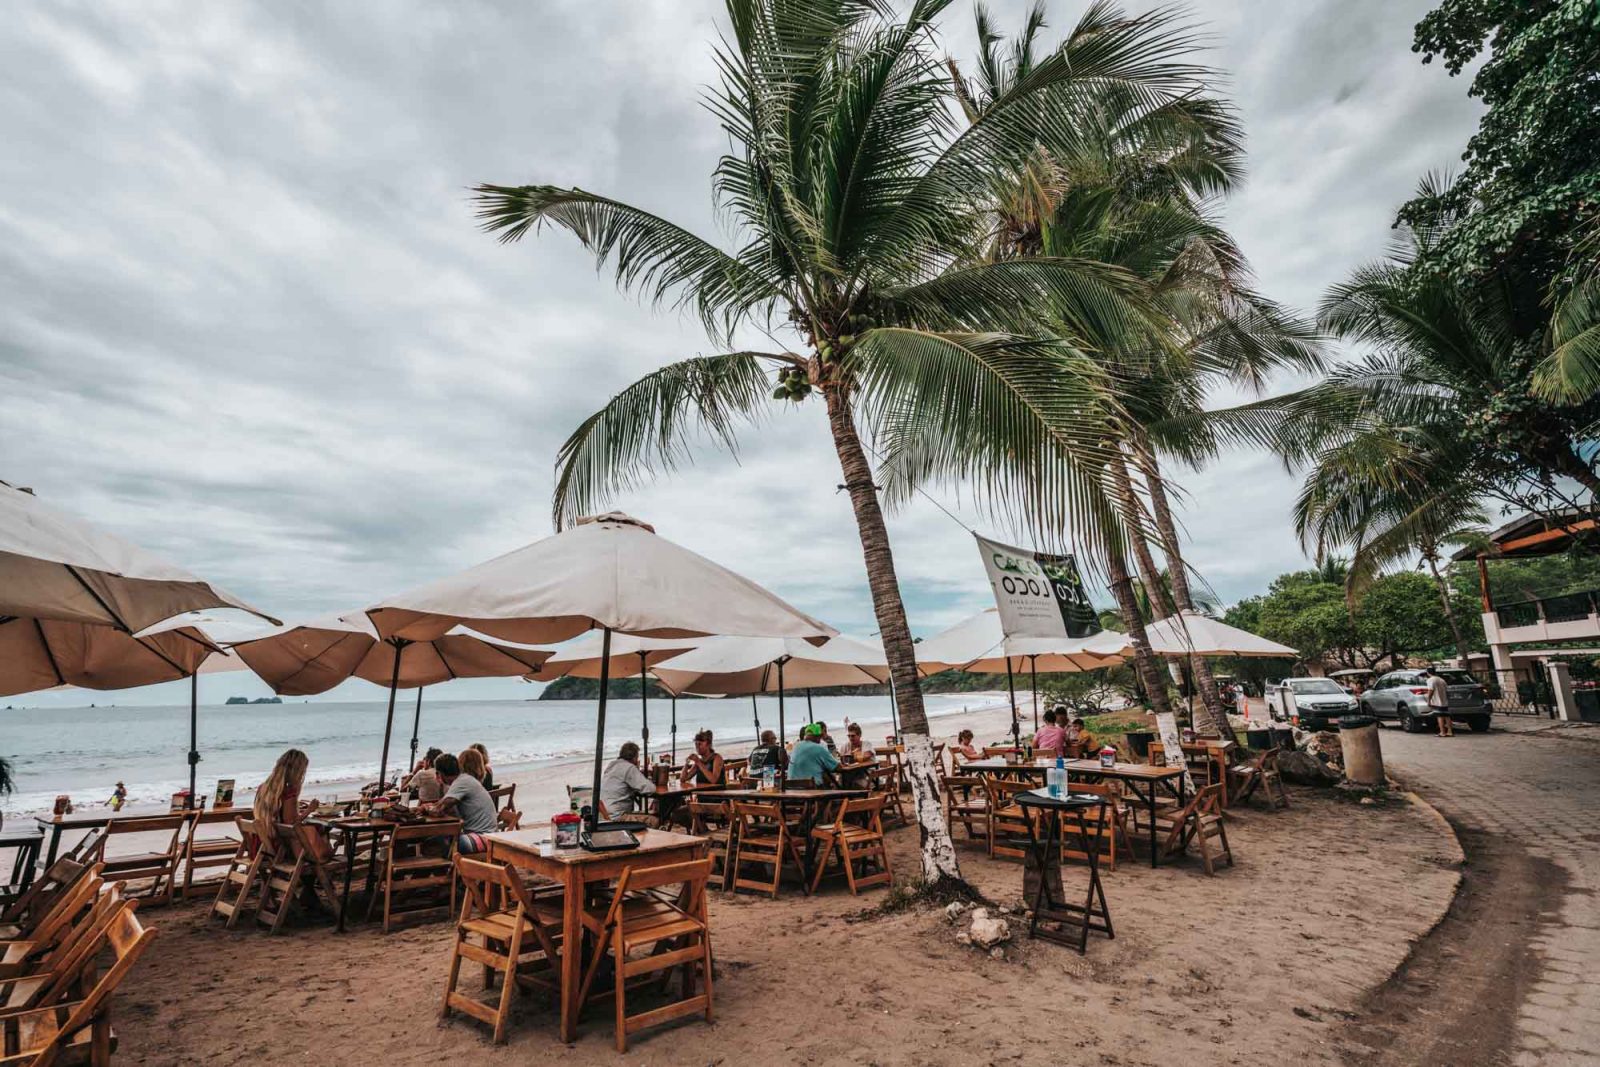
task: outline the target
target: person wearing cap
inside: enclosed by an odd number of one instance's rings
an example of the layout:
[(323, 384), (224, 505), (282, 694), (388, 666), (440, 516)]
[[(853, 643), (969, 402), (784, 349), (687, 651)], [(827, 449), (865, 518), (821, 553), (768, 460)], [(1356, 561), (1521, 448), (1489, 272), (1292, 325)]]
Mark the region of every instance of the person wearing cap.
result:
[(812, 723), (802, 729), (800, 741), (796, 744), (791, 754), (787, 777), (788, 781), (808, 780), (821, 784), (825, 781), (825, 776), (829, 775), (839, 767), (839, 760), (822, 742), (823, 730), (820, 724)]

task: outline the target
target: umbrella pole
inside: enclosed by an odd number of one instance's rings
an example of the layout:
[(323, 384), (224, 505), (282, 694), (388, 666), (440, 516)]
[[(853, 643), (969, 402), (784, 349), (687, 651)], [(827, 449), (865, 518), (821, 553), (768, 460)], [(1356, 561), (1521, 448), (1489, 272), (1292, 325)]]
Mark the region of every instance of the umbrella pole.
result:
[(676, 737), (677, 733), (676, 710), (676, 695), (675, 693), (671, 695), (671, 762), (675, 767), (676, 763)]
[(189, 773), (189, 807), (193, 811), (197, 806), (196, 788), (197, 765), (200, 759), (197, 747), (197, 670), (190, 675), (191, 681), (190, 749), (188, 753)]
[(812, 694), (810, 686), (805, 688), (806, 696), (808, 720), (808, 724), (815, 721), (812, 706)]
[(1034, 726), (1036, 734), (1039, 728), (1039, 701), (1036, 664), (1036, 656), (1030, 656), (1030, 668)]
[(641, 686), (641, 713), (643, 761), (645, 772), (649, 774), (650, 760), (650, 737), (648, 721), (648, 701), (646, 671), (647, 654), (642, 651), (638, 653), (640, 666), (639, 674)]
[(388, 702), (387, 715), (378, 780), (379, 793), (385, 792), (387, 765), (400, 669), (402, 642), (396, 639), (393, 644), (394, 648), (392, 678)]
[(419, 742), (420, 716), (422, 704), (423, 687), (419, 686), (418, 690), (414, 717), (413, 732), (410, 744), (410, 752), (408, 769), (416, 767), (417, 753)]
[(784, 660), (781, 656), (777, 661), (778, 681), (778, 705), (779, 727), (778, 744), (783, 745), (786, 739), (784, 687), (783, 676), (783, 666)]
[(761, 731), (759, 719), (759, 712), (756, 693), (751, 693), (752, 707), (752, 711), (756, 735), (756, 740), (759, 745), (760, 739)]
[(1007, 685), (1011, 713), (1013, 741), (1015, 747), (1020, 748), (1020, 725), (1017, 712), (1012, 663), (1008, 655), (1006, 661)]
[(597, 736), (593, 770), (589, 823), (592, 833), (599, 820), (599, 814), (605, 720), (609, 682), (609, 663), (612, 633), (609, 627), (604, 627), (602, 640), (600, 685), (597, 720)]

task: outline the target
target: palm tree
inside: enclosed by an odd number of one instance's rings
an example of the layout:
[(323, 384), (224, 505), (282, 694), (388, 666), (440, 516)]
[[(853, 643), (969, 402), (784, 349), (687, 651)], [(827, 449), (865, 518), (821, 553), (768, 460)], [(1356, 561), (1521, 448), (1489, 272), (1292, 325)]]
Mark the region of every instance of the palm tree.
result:
[[(1229, 105), (1206, 90), (1155, 106), (1115, 85), (1080, 94), (1074, 101), (1076, 138), (1063, 145), (1037, 148), (1022, 171), (1006, 177), (993, 194), (995, 220), (988, 255), (993, 260), (1040, 255), (1073, 256), (1117, 263), (1151, 284), (1166, 328), (1161, 338), (1135, 333), (1099, 348), (1099, 357), (1124, 394), (1127, 413), (1110, 471), (1119, 501), (1133, 523), (1125, 542), (1157, 616), (1197, 609), (1157, 455), (1158, 443), (1197, 463), (1214, 454), (1224, 441), (1261, 440), (1260, 411), (1220, 418), (1203, 410), (1207, 387), (1221, 381), (1261, 388), (1269, 371), (1287, 364), (1303, 369), (1321, 367), (1313, 331), (1252, 290), (1244, 256), (1210, 213), (1210, 204), (1234, 186), (1242, 166), (1242, 138)], [(974, 123), (1034, 74), (1043, 8), (1035, 3), (1009, 50), (981, 5), (976, 14), (980, 54), (972, 80), (951, 63), (966, 117)], [(1208, 663), (1199, 661), (1195, 672), (1206, 710), (1226, 737), (1232, 734)], [(1124, 612), (1138, 654), (1152, 675), (1160, 671), (1148, 651), (1141, 617)], [(1150, 541), (1158, 543), (1167, 559), (1169, 581), (1161, 582)], [(1164, 687), (1151, 694), (1159, 710), (1165, 704)], [(1126, 563), (1107, 561), (1113, 574), (1127, 571)], [(1143, 484), (1135, 487), (1129, 466), (1137, 468)], [(1135, 602), (1118, 592), (1119, 606)]]
[[(1591, 392), (1561, 405), (1547, 402), (1534, 394), (1535, 371), (1549, 359), (1530, 320), (1548, 313), (1516, 278), (1494, 272), (1478, 283), (1460, 283), (1419, 266), (1452, 219), (1444, 216), (1431, 225), (1404, 229), (1386, 260), (1359, 268), (1325, 297), (1319, 317), (1327, 331), (1372, 350), (1339, 368), (1297, 400), (1301, 415), (1284, 423), (1279, 447), (1290, 461), (1311, 466), (1310, 484), (1348, 484), (1343, 493), (1387, 497), (1393, 514), (1441, 514), (1491, 496), (1533, 512), (1594, 502), (1600, 483), (1594, 466), (1593, 431), (1600, 414), (1600, 397)], [(1563, 478), (1579, 483), (1583, 491), (1573, 497)]]
[[(697, 312), (710, 335), (727, 346), (741, 326), (765, 334), (776, 350), (737, 350), (670, 363), (625, 389), (579, 426), (560, 451), (554, 517), (561, 526), (619, 487), (688, 461), (696, 433), (731, 449), (739, 427), (767, 411), (768, 398), (798, 402), (820, 392), (862, 545), (876, 617), (891, 669), (923, 843), (923, 873), (929, 889), (965, 888), (942, 816), (912, 644), (864, 431), (918, 476), (966, 478), (978, 499), (999, 513), (1024, 512), (1042, 536), (1099, 549), (1119, 534), (1121, 513), (1102, 480), (1109, 452), (1105, 425), (1121, 415), (1113, 384), (1085, 351), (1092, 341), (1146, 328), (1145, 287), (1128, 272), (1087, 259), (1041, 256), (975, 264), (974, 250), (985, 242), (983, 204), (1000, 176), (1020, 171), (1036, 149), (1072, 139), (1070, 101), (1093, 88), (1120, 87), (1156, 102), (1180, 100), (1195, 87), (1196, 69), (1184, 60), (1193, 42), (1168, 12), (1128, 19), (1102, 3), (1092, 6), (1072, 35), (977, 123), (959, 129), (949, 120), (954, 90), (938, 57), (933, 21), (950, 0), (916, 0), (902, 21), (864, 0), (728, 0), (729, 40), (717, 51), (722, 81), (708, 101), (733, 146), (714, 172), (716, 198), (739, 236), (731, 253), (637, 207), (585, 191), (548, 185), (478, 187), (484, 227), (513, 242), (545, 222), (571, 231), (602, 262), (614, 257), (618, 285)], [(1035, 330), (1041, 306), (1050, 306), (1062, 327), (1044, 336)]]
[(1587, 223), (1587, 232), (1578, 242), (1574, 252), (1574, 278), (1565, 291), (1557, 293), (1550, 331), (1550, 353), (1535, 372), (1534, 389), (1538, 396), (1560, 403), (1578, 403), (1600, 392), (1600, 215), (1596, 215)]

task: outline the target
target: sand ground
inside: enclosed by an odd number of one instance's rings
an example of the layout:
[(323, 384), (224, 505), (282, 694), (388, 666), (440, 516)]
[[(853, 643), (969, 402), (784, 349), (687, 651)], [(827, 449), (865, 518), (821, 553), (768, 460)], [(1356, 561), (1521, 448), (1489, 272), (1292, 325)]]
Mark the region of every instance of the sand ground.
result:
[[(1018, 933), (1000, 961), (959, 944), (937, 908), (875, 914), (883, 889), (854, 899), (839, 885), (809, 899), (792, 890), (777, 900), (714, 893), (711, 913), (718, 964), (715, 1025), (692, 1020), (640, 1036), (625, 1058), (614, 1052), (607, 1008), (591, 1010), (573, 1047), (557, 1041), (553, 1009), (533, 994), (520, 1000), (506, 1047), (491, 1046), (485, 1028), (469, 1020), (437, 1021), (453, 931), (441, 922), (384, 935), (363, 925), (340, 937), (325, 925), (303, 925), (274, 938), (252, 929), (223, 931), (200, 902), (145, 913), (160, 935), (118, 999), (119, 1062), (128, 1064), (542, 1062), (980, 1064), (1330, 1064), (1340, 1062), (1327, 1023), (1353, 1013), (1446, 911), (1459, 879), (1460, 850), (1441, 819), (1419, 803), (1368, 807), (1298, 789), (1290, 811), (1234, 810), (1227, 821), (1238, 864), (1212, 878), (1193, 860), (1157, 870), (1124, 861), (1104, 879), (1118, 936), (1093, 939), (1087, 955)], [(1021, 865), (987, 859), (981, 846), (959, 844), (964, 874), (997, 903), (1020, 902)], [(907, 881), (917, 873), (917, 831), (907, 827), (889, 835), (896, 878)], [(1083, 869), (1067, 866), (1069, 887)]]

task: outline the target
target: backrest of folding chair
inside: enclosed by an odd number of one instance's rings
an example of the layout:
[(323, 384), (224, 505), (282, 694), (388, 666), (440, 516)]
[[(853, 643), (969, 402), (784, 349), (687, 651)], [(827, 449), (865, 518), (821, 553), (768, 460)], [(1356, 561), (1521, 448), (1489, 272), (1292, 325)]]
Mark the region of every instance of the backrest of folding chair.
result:
[(730, 819), (729, 802), (692, 799), (688, 802), (687, 809), (691, 818), (691, 830), (698, 825), (709, 829), (723, 829)]
[(84, 869), (85, 873), (57, 897), (52, 906), (32, 928), (29, 939), (42, 944), (53, 944), (63, 939), (69, 929), (75, 926), (94, 907), (104, 885), (99, 864)]
[(67, 998), (77, 985), (81, 977), (95, 962), (107, 943), (109, 932), (118, 915), (125, 911), (131, 913), (137, 906), (137, 902), (124, 899), (121, 883), (115, 883), (110, 890), (97, 897), (92, 908), (86, 913), (57, 949), (46, 958), (45, 965), (50, 973), (50, 980), (33, 999), (35, 1006), (46, 1006)]
[(251, 836), (256, 836), (255, 823), (252, 817), (245, 815), (235, 815), (233, 820), (242, 841), (248, 841)]
[(119, 818), (113, 819), (107, 824), (100, 848), (100, 855), (103, 859), (106, 842), (112, 836), (134, 833), (160, 833), (170, 831), (171, 835), (165, 853), (174, 856), (178, 853), (180, 835), (190, 822), (193, 813), (183, 812), (173, 814)]
[(1013, 754), (1018, 750), (1015, 746), (985, 746), (982, 750), (984, 758), (990, 758), (1001, 757)]
[(1209, 815), (1220, 815), (1222, 810), (1222, 797), (1223, 787), (1221, 783), (1204, 786), (1199, 792), (1196, 798), (1195, 806), (1197, 813)]
[(607, 923), (615, 922), (629, 894), (676, 885), (684, 888), (682, 910), (697, 917), (704, 915), (706, 885), (711, 877), (712, 863), (710, 858), (646, 867), (634, 867), (626, 869), (619, 880)]
[(865, 815), (869, 826), (875, 830), (880, 830), (881, 815), (890, 798), (887, 794), (877, 794), (862, 798), (850, 798), (843, 801), (840, 805), (835, 822), (839, 824), (845, 823), (847, 817)]
[(115, 960), (81, 1002), (77, 1004), (51, 1040), (50, 1045), (35, 1062), (51, 1062), (54, 1052), (66, 1046), (78, 1031), (90, 1024), (142, 954), (156, 930), (142, 926), (134, 913), (134, 902), (129, 901), (113, 920), (107, 932), (107, 939), (115, 951)]
[(899, 774), (898, 769), (893, 763), (883, 762), (874, 765), (869, 773), (873, 788), (898, 792), (899, 786)]
[[(462, 883), (467, 899), (481, 915), (502, 908), (499, 898), (507, 896), (523, 911), (531, 910), (533, 903), (520, 877), (507, 865), (479, 860), (457, 854), (454, 861), (455, 870)], [(465, 908), (462, 913), (463, 921), (470, 916)]]
[(734, 820), (738, 822), (741, 830), (762, 828), (775, 820), (780, 828), (783, 826), (780, 809), (776, 804), (752, 801), (731, 801), (731, 810)]
[(64, 853), (62, 858), (69, 859), (86, 864), (93, 863), (93, 857), (98, 856), (105, 836), (105, 829), (97, 828), (89, 831)]
[(71, 894), (87, 879), (98, 879), (102, 867), (63, 858), (57, 860), (15, 903), (17, 907), (7, 910), (3, 918), (6, 923), (15, 922), (22, 927), (26, 936), (33, 938), (41, 927), (58, 908), (67, 907), (81, 908), (83, 903), (71, 904)]
[(446, 856), (455, 855), (457, 839), (463, 831), (463, 824), (459, 819), (446, 822), (432, 822), (409, 824), (397, 824), (394, 830), (389, 834), (388, 845), (389, 853), (391, 857), (404, 846), (408, 848), (432, 840), (448, 840), (449, 851)]
[(494, 803), (497, 810), (514, 806), (514, 796), (516, 787), (514, 783), (488, 791), (489, 795)]

